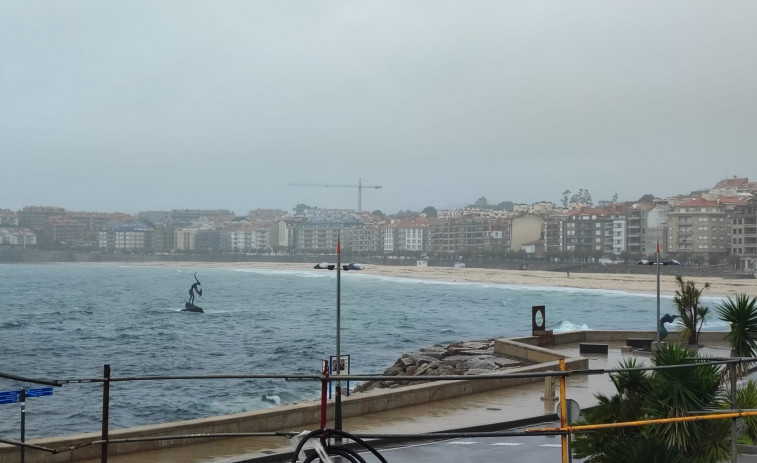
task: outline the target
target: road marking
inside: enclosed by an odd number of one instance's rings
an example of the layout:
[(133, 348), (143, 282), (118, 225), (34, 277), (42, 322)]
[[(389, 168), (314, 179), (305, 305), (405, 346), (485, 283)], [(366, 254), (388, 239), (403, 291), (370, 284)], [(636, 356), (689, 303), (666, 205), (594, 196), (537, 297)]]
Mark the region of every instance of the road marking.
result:
[(543, 447), (555, 447), (559, 448), (563, 446), (560, 444), (541, 444), (538, 446)]
[(522, 443), (504, 442), (502, 443), (494, 443), (490, 445), (499, 446), (516, 446), (523, 445)]
[(452, 442), (448, 442), (448, 444), (463, 445), (473, 445), (478, 444), (478, 442), (472, 441), (450, 441)]

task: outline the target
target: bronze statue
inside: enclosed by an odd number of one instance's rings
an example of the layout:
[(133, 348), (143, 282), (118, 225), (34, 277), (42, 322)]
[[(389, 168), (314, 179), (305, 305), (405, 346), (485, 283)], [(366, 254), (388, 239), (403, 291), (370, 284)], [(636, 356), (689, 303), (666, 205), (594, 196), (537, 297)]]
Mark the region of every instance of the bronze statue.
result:
[(668, 334), (668, 332), (663, 324), (667, 323), (672, 323), (677, 318), (681, 317), (677, 315), (666, 314), (660, 318), (659, 327), (660, 340), (663, 340)]
[(196, 276), (196, 272), (195, 271), (194, 277), (196, 281), (197, 282), (193, 283), (189, 290), (189, 299), (188, 304), (193, 305), (194, 303), (194, 297), (195, 292), (198, 296), (202, 296), (202, 288), (197, 288), (202, 285), (201, 284), (197, 278)]

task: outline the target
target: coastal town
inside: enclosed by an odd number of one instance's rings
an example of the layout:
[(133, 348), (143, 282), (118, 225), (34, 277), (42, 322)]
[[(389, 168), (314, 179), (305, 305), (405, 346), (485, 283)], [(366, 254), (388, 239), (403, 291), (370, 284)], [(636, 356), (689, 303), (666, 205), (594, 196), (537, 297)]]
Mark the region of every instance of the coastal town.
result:
[(419, 212), (405, 211), (390, 216), (379, 211), (339, 210), (298, 205), (292, 210), (256, 209), (241, 217), (229, 210), (191, 210), (147, 211), (136, 213), (70, 211), (60, 207), (28, 206), (16, 211), (0, 208), (0, 250), (66, 250), (118, 254), (190, 254), (304, 256), (333, 253), (339, 236), (341, 248), (352, 256), (429, 260), (432, 264), (453, 265), (455, 261), (511, 258), (557, 260), (569, 258), (608, 264), (639, 259), (659, 251), (682, 262), (700, 266), (723, 266), (749, 274), (757, 268), (757, 182), (750, 182), (748, 178), (736, 176), (718, 181), (712, 188), (661, 199), (647, 193), (634, 202), (602, 201), (594, 205), (587, 189), (574, 194), (566, 190), (560, 203), (513, 204), (508, 202), (490, 205), (484, 197), (467, 207), (437, 210), (432, 205)]

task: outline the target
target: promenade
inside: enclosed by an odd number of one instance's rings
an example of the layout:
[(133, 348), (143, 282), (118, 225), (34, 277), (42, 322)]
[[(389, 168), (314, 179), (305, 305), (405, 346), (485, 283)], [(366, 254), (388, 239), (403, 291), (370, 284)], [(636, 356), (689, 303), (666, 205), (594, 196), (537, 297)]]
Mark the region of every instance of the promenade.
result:
[[(651, 354), (626, 347), (629, 338), (652, 338), (653, 332), (623, 331), (594, 331), (588, 330), (518, 338), (500, 338), (495, 341), (493, 354), (524, 360), (528, 365), (476, 376), (477, 379), (431, 381), (394, 389), (378, 389), (345, 397), (343, 401), (343, 430), (352, 434), (421, 434), (435, 432), (504, 429), (512, 422), (521, 427), (524, 420), (534, 423), (554, 420), (558, 385), (551, 400), (543, 400), (546, 387), (543, 372), (558, 371), (561, 358), (568, 369), (577, 372), (566, 377), (566, 397), (577, 402), (582, 409), (596, 405), (595, 394), (613, 395), (615, 391), (607, 371), (618, 368), (624, 358), (634, 358), (648, 364)], [(133, 428), (111, 430), (108, 462), (114, 463), (230, 463), (271, 461), (273, 456), (293, 451), (290, 440), (283, 436), (270, 436), (275, 433), (296, 433), (317, 429), (321, 408), (318, 400), (250, 412)], [(31, 444), (60, 449), (84, 445), (76, 450), (53, 454), (31, 450), (26, 453), (26, 463), (100, 462), (100, 444), (86, 445), (99, 440), (98, 434), (84, 434), (32, 441)], [(699, 354), (706, 357), (728, 357), (730, 352), (725, 332), (702, 332)], [(19, 453), (17, 448), (0, 443), (0, 463), (19, 463)], [(579, 345), (587, 343), (608, 345), (608, 354), (580, 354)], [(117, 443), (119, 439), (155, 438), (187, 435), (204, 436), (200, 439), (131, 441), (127, 443)], [(208, 439), (207, 434), (261, 432), (266, 436)], [(679, 343), (680, 333), (673, 332), (667, 340)], [(333, 398), (329, 402), (329, 417), (333, 416)], [(329, 421), (326, 426), (333, 429), (334, 423)]]
[[(343, 422), (343, 430), (355, 434), (388, 434), (437, 432), (468, 429), (527, 419), (537, 419), (554, 413), (557, 401), (543, 401), (544, 385), (539, 382), (418, 405), (410, 406), (387, 411), (346, 418)], [(231, 463), (258, 459), (262, 461), (274, 454), (286, 453), (294, 450), (288, 438), (282, 437), (251, 437), (245, 438), (224, 439), (206, 443), (109, 457), (109, 463), (140, 463), (144, 462), (167, 463)], [(615, 390), (607, 374), (595, 375), (573, 375), (566, 378), (566, 398), (575, 400), (583, 408), (596, 405), (595, 393), (613, 394)], [(556, 346), (550, 349), (571, 358), (584, 357), (588, 359), (590, 369), (616, 368), (624, 357), (633, 356), (644, 361), (649, 359), (649, 353), (621, 353), (623, 342), (608, 342), (608, 354), (579, 354), (579, 343), (570, 343)], [(709, 343), (699, 351), (704, 356), (727, 356), (729, 348), (725, 343)], [(280, 431), (302, 431), (306, 429), (281, 429)], [(84, 463), (96, 463), (100, 460), (89, 460)], [(329, 421), (328, 426), (333, 428), (333, 423)], [(559, 397), (559, 385), (556, 392)]]

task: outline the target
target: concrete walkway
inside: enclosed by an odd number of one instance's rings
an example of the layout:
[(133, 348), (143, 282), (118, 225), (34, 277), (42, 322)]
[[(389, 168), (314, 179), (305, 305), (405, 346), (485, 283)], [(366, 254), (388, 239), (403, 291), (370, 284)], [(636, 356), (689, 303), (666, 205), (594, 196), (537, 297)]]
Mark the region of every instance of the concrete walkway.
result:
[[(343, 423), (343, 429), (351, 433), (376, 434), (437, 432), (528, 419), (554, 413), (556, 401), (543, 401), (544, 387), (536, 384), (504, 388), (500, 390), (356, 417), (346, 418)], [(108, 457), (110, 463), (142, 463), (147, 461), (158, 463), (228, 463), (293, 451), (289, 438), (281, 437), (250, 437), (218, 440), (213, 442), (128, 455)], [(582, 408), (596, 405), (594, 395), (598, 393), (609, 395), (616, 391), (607, 374), (597, 375), (577, 375), (568, 377), (566, 381), (566, 398), (575, 400)], [(624, 357), (635, 357), (648, 362), (649, 354), (621, 353), (621, 344), (610, 342), (608, 355), (588, 354), (590, 369), (616, 368)], [(570, 357), (580, 357), (578, 344), (566, 344), (551, 348)], [(710, 356), (728, 356), (726, 345), (703, 348), (700, 354)], [(287, 429), (282, 431), (302, 431), (305, 429)], [(84, 463), (96, 463), (100, 460), (90, 460)], [(559, 385), (556, 392), (559, 397)]]

